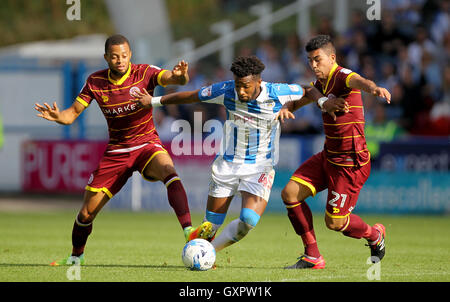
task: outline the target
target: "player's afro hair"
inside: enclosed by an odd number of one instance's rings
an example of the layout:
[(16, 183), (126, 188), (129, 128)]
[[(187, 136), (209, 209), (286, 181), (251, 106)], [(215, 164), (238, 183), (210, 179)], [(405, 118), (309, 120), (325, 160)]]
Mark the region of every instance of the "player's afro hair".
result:
[(235, 59), (232, 64), (230, 69), (231, 71), (235, 76), (240, 78), (245, 77), (251, 75), (260, 75), (265, 68), (265, 66), (256, 56), (252, 55), (253, 56), (240, 56)]
[(105, 45), (105, 53), (108, 53), (109, 50), (112, 45), (116, 45), (127, 44), (130, 46), (130, 44), (128, 40), (125, 36), (118, 34), (116, 34), (111, 36), (106, 40)]
[(306, 52), (310, 52), (318, 49), (323, 48), (334, 53), (335, 53), (335, 49), (332, 42), (331, 37), (328, 35), (319, 35), (309, 40), (305, 47)]

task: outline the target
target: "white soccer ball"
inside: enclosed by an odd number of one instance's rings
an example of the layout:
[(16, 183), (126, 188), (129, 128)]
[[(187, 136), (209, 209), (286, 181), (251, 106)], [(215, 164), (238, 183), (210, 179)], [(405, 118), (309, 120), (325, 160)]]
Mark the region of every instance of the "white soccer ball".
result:
[(215, 250), (212, 244), (206, 240), (202, 239), (195, 239), (188, 242), (184, 247), (182, 253), (182, 261), (186, 267), (192, 270), (199, 270), (204, 271), (209, 269), (213, 266), (215, 262), (216, 254)]

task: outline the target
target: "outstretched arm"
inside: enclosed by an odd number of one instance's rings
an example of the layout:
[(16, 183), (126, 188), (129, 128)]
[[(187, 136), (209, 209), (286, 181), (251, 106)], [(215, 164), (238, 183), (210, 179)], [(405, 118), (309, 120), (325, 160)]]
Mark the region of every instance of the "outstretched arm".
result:
[[(314, 102), (314, 97), (320, 98), (322, 96), (324, 96), (314, 87), (301, 85), (303, 89), (305, 92), (304, 96), (299, 100), (295, 101), (290, 101), (285, 103), (280, 111), (277, 116), (277, 120), (278, 119), (283, 123), (284, 123), (284, 119), (295, 119), (295, 115), (292, 113), (294, 112), (300, 108), (304, 106), (313, 102)], [(313, 88), (318, 92), (320, 96), (318, 97), (318, 95), (310, 88)]]
[(304, 96), (300, 100), (296, 101), (287, 102), (279, 112), (278, 117), (282, 123), (286, 119), (295, 119), (293, 112), (304, 106), (313, 102), (317, 102), (320, 108), (327, 112), (336, 120), (335, 111), (348, 111), (348, 105), (345, 100), (341, 98), (329, 97), (324, 97), (322, 93), (316, 88), (312, 86), (305, 86), (301, 85), (305, 92)]
[(304, 95), (300, 100), (292, 102), (294, 104), (290, 105), (292, 108), (293, 112), (304, 106), (316, 101), (318, 101), (323, 95), (318, 89), (312, 86), (302, 85), (301, 85), (304, 91)]
[(60, 111), (55, 101), (52, 107), (45, 102), (43, 106), (38, 103), (35, 103), (35, 109), (40, 113), (36, 115), (43, 118), (47, 120), (56, 122), (63, 125), (71, 125), (86, 107), (77, 101), (75, 101), (70, 107), (62, 111)]
[(200, 102), (198, 95), (199, 90), (182, 92), (178, 92), (169, 94), (159, 97), (153, 97), (146, 91), (148, 90), (143, 89), (143, 92), (135, 92), (132, 96), (136, 99), (132, 100), (144, 108), (148, 108), (171, 104), (186, 104)]
[(178, 63), (178, 64), (174, 66), (173, 70), (164, 72), (161, 77), (161, 83), (163, 86), (170, 85), (185, 85), (189, 82), (188, 67), (188, 63), (183, 60), (179, 62)]
[(366, 79), (361, 76), (357, 74), (354, 74), (348, 81), (348, 86), (351, 88), (359, 89), (371, 94), (375, 96), (381, 97), (385, 99), (387, 103), (390, 103), (391, 97), (391, 95), (388, 90), (382, 87), (377, 86), (373, 81)]

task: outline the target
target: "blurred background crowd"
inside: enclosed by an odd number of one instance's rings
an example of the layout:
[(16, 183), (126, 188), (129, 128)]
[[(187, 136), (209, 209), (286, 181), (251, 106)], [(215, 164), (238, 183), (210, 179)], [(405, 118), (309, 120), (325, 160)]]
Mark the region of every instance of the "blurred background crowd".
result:
[[(331, 17), (326, 15), (319, 16), (318, 26), (313, 29), (312, 36), (316, 34), (328, 34), (333, 38), (337, 51), (337, 63), (354, 71), (388, 89), (392, 95), (392, 100), (390, 105), (366, 93), (362, 96), (364, 101), (366, 122), (366, 136), (373, 155), (377, 156), (377, 141), (388, 141), (409, 135), (434, 136), (450, 136), (450, 14), (450, 1), (397, 0), (383, 2), (383, 9), (380, 22), (369, 21), (363, 11), (351, 11), (349, 30), (342, 34), (334, 32)], [(256, 54), (267, 66), (263, 74), (263, 80), (270, 82), (284, 82), (308, 85), (315, 78), (307, 63), (304, 46), (307, 41), (301, 41), (294, 31), (291, 35), (274, 35), (269, 39), (254, 40), (238, 49), (236, 55)], [(159, 125), (159, 133), (163, 139), (169, 139), (175, 134), (170, 131), (171, 121), (181, 118), (192, 121), (194, 111), (203, 111), (205, 120), (213, 118), (223, 120), (226, 116), (223, 107), (209, 104), (199, 104), (194, 106), (168, 106), (156, 113), (155, 119)], [(291, 120), (283, 125), (282, 130), (284, 134), (322, 134), (321, 112), (313, 105), (308, 105), (297, 111), (295, 120)], [(216, 64), (212, 72), (202, 73), (201, 66), (204, 62), (190, 65), (191, 82), (187, 85), (176, 90), (193, 90), (212, 83), (232, 79), (232, 73)], [(175, 89), (166, 89), (163, 93), (171, 93)], [(207, 64), (210, 71), (213, 64)]]

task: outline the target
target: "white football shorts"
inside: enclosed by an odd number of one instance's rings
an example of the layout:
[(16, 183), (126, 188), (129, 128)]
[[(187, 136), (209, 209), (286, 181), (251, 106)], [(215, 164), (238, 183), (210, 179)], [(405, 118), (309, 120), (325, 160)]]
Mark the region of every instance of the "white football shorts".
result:
[(275, 175), (275, 171), (272, 166), (257, 167), (253, 164), (237, 164), (223, 160), (220, 156), (214, 162), (211, 169), (212, 170), (211, 179), (209, 187), (209, 196), (221, 198), (233, 196), (240, 191), (244, 191), (263, 198), (264, 200), (268, 201), (269, 199)]

